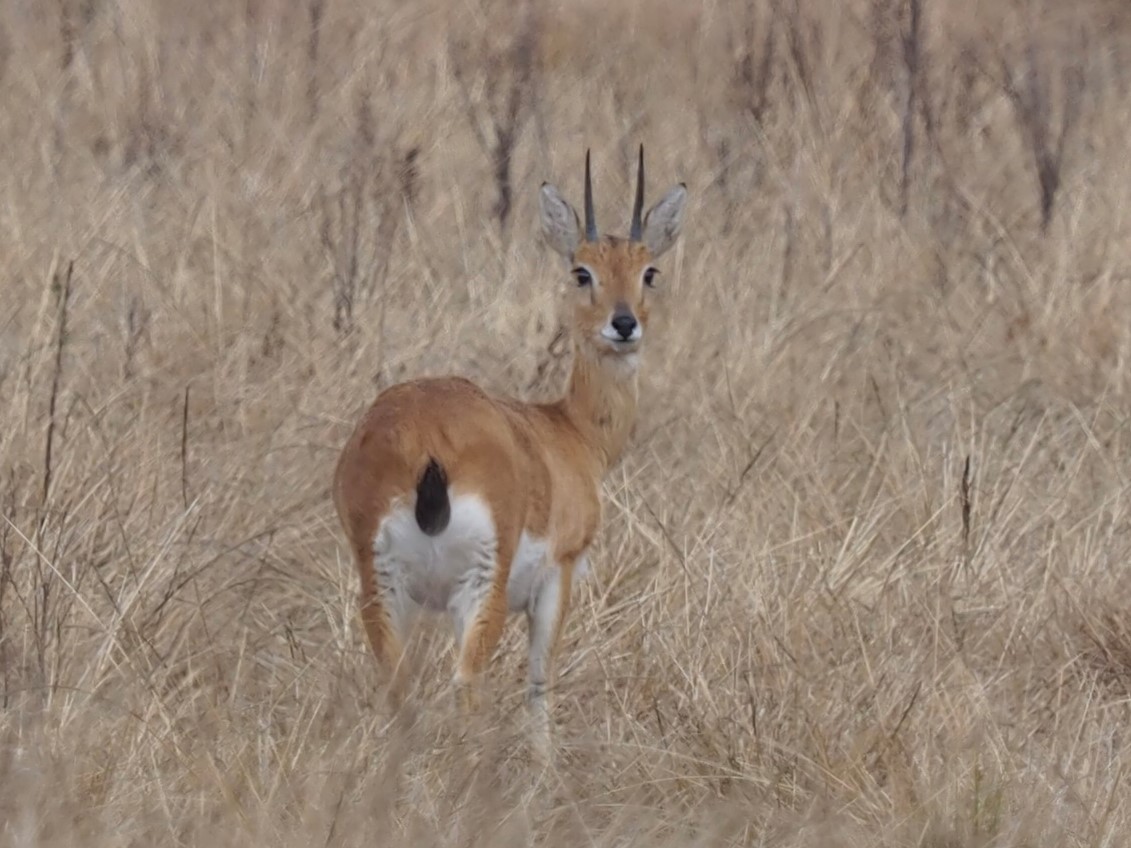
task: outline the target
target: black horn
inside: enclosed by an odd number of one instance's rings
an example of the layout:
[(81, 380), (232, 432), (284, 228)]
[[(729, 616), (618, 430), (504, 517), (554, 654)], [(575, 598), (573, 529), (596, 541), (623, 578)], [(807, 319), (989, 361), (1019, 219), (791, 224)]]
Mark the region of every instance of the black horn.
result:
[(639, 149), (639, 156), (637, 182), (635, 198), (630, 231), (630, 241), (638, 241), (642, 240), (642, 215), (644, 199), (644, 154), (642, 143)]
[(588, 242), (595, 242), (597, 239), (597, 232), (593, 202), (592, 187), (590, 169), (590, 153), (588, 149), (586, 153), (585, 172), (584, 203), (585, 227), (585, 237)]

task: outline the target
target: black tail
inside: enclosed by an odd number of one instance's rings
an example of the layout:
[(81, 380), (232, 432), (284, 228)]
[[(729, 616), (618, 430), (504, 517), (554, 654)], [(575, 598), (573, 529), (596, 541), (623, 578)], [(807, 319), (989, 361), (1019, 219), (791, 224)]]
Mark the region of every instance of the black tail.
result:
[(448, 481), (444, 470), (434, 459), (430, 459), (419, 480), (416, 491), (415, 518), (422, 532), (430, 536), (438, 535), (447, 527), (450, 520), (450, 503), (447, 490)]

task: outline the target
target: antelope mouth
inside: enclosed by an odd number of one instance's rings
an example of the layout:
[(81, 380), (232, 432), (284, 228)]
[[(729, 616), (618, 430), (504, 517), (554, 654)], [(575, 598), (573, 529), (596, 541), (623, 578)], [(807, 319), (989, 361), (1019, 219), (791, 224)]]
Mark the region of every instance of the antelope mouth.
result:
[(619, 337), (615, 339), (604, 336), (601, 337), (602, 346), (610, 353), (616, 355), (625, 355), (634, 353), (638, 351), (641, 343), (641, 339), (633, 338), (624, 339)]

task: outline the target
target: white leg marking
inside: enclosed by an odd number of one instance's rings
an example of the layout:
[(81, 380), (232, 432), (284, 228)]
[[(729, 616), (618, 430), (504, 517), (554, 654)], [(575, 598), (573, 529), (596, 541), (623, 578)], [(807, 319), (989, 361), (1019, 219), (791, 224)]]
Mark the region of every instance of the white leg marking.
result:
[(548, 571), (535, 589), (526, 612), (529, 632), (527, 701), (533, 725), (535, 746), (540, 756), (547, 757), (550, 752), (551, 723), (547, 698), (547, 690), (552, 670), (552, 655), (563, 603), (561, 574), (556, 567)]
[(533, 587), (526, 610), (529, 633), (528, 682), (527, 702), (531, 715), (535, 756), (546, 765), (552, 757), (552, 724), (547, 690), (553, 675), (553, 653), (563, 625), (563, 607), (569, 604), (569, 593), (586, 577), (588, 570), (588, 559), (583, 553), (574, 561), (569, 587), (563, 587), (561, 567), (551, 564), (541, 572), (539, 580)]
[(508, 611), (513, 612), (527, 611), (533, 602), (535, 592), (549, 573), (556, 570), (549, 560), (549, 543), (545, 540), (531, 535), (524, 531), (521, 535), (510, 569), (507, 586)]
[(373, 546), (373, 568), (378, 598), (383, 608), (389, 617), (395, 636), (403, 645), (405, 634), (405, 622), (410, 602), (404, 583), (405, 569), (404, 564), (397, 555), (391, 538), (384, 524), (377, 533)]
[(528, 700), (533, 704), (544, 701), (553, 644), (561, 606), (561, 581), (558, 573), (550, 573), (541, 583), (535, 594), (527, 611), (529, 634)]
[(576, 558), (572, 575), (572, 587), (575, 588), (588, 577), (589, 569), (589, 562), (586, 554), (581, 554)]
[(487, 598), (493, 583), (497, 566), (497, 538), (492, 536), (481, 541), (472, 553), (470, 566), (460, 579), (458, 587), (449, 601), (448, 610), (452, 618), (457, 649), (460, 649), (467, 635), (467, 631)]

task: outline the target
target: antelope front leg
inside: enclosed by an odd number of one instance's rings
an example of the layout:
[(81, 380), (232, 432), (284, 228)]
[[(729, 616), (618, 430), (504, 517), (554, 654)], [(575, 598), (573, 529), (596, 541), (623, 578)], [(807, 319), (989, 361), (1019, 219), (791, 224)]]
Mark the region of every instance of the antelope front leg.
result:
[(528, 683), (527, 703), (531, 714), (535, 754), (546, 764), (552, 756), (551, 721), (547, 690), (553, 675), (553, 656), (569, 609), (573, 566), (558, 564), (536, 591), (526, 612), (529, 632)]

